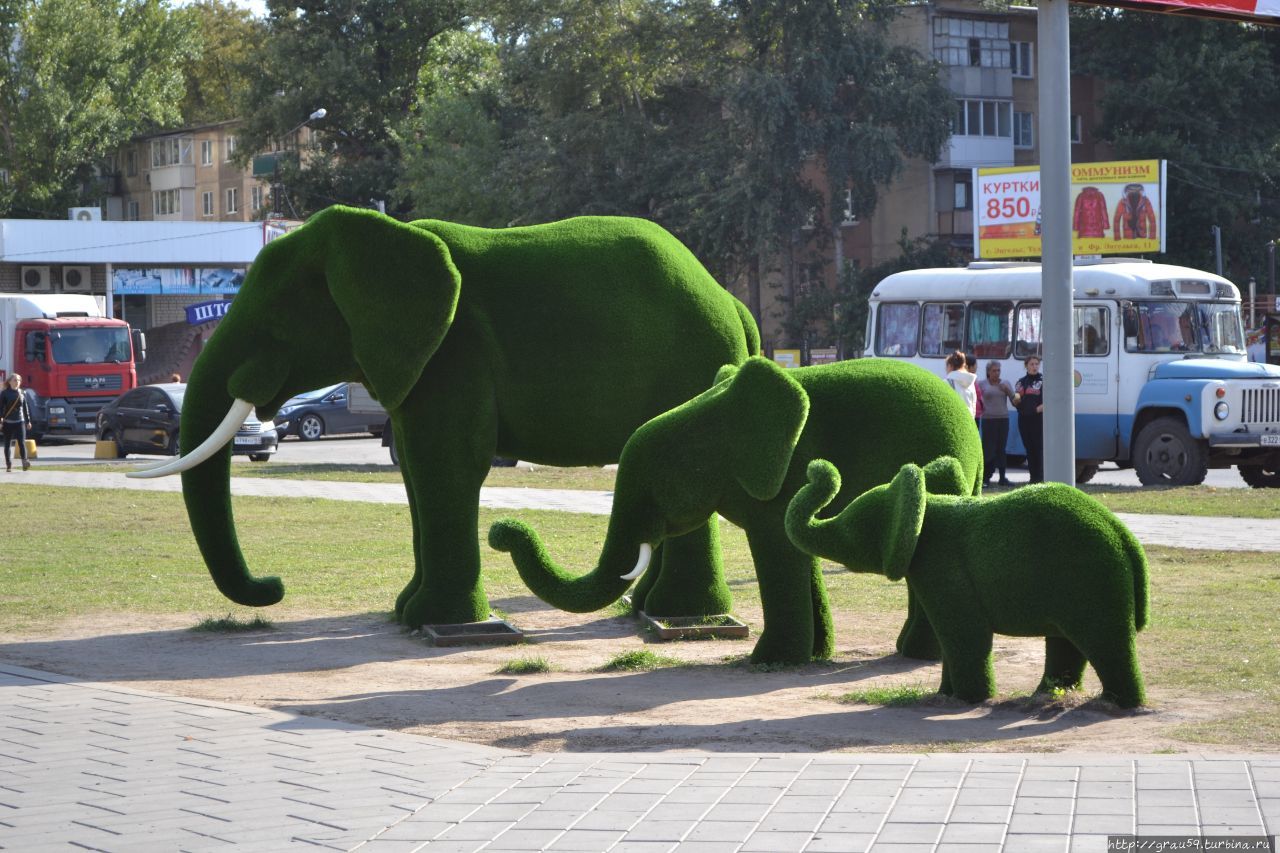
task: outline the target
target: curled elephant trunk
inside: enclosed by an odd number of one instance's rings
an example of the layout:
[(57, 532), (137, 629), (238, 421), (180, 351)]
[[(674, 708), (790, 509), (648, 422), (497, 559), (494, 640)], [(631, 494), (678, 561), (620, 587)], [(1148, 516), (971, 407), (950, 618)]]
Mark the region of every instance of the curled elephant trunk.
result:
[(839, 544), (842, 539), (838, 526), (828, 521), (821, 521), (815, 517), (832, 502), (841, 489), (841, 479), (837, 469), (829, 462), (820, 459), (811, 461), (807, 469), (808, 483), (797, 492), (791, 501), (786, 512), (785, 525), (787, 534), (795, 546), (810, 554), (829, 558), (840, 550)]
[(505, 519), (492, 524), (489, 533), (489, 543), (494, 549), (511, 554), (517, 570), (524, 582), (535, 595), (552, 606), (570, 612), (584, 613), (598, 610), (617, 600), (627, 589), (633, 579), (645, 571), (653, 548), (646, 543), (638, 543), (629, 547), (612, 544), (613, 536), (608, 539), (596, 568), (585, 575), (575, 576), (552, 562), (535, 530), (518, 521)]

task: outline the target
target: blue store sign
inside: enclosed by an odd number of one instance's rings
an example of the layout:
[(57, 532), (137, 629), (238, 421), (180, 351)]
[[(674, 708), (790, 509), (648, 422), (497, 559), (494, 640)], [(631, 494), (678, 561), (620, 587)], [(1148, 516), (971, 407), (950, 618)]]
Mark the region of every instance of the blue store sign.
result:
[(231, 305), (231, 301), (212, 301), (189, 306), (185, 308), (187, 321), (191, 325), (196, 325), (220, 319), (224, 316)]

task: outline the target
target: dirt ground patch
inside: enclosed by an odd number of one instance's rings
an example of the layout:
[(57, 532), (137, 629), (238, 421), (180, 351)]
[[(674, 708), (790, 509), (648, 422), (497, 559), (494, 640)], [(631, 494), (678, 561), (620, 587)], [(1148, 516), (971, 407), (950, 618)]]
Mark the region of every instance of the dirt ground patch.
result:
[[(1037, 683), (1044, 656), (1041, 640), (996, 639), (996, 672), (1004, 699), (975, 706), (935, 699), (905, 708), (838, 703), (834, 697), (874, 685), (937, 686), (940, 667), (894, 656), (895, 619), (840, 628), (834, 661), (775, 671), (755, 671), (735, 659), (749, 653), (755, 639), (650, 644), (634, 618), (567, 614), (524, 597), (495, 602), (527, 633), (526, 645), (435, 649), (379, 615), (268, 614), (276, 629), (238, 634), (191, 632), (197, 617), (115, 614), (76, 619), (37, 634), (0, 636), (0, 660), (93, 681), (118, 683), (183, 696), (265, 707), (420, 734), (528, 751), (1046, 751), (1091, 751), (1117, 753), (1240, 751), (1240, 747), (1193, 744), (1176, 738), (1178, 727), (1209, 721), (1231, 712), (1230, 698), (1178, 695), (1149, 684), (1150, 708), (1131, 713), (1079, 698), (1058, 701), (1024, 696)], [(597, 669), (617, 654), (645, 648), (686, 661), (688, 665), (645, 672), (601, 672)], [(524, 675), (496, 674), (505, 662), (537, 656), (552, 664), (552, 672)], [(1099, 689), (1090, 672), (1088, 690)]]

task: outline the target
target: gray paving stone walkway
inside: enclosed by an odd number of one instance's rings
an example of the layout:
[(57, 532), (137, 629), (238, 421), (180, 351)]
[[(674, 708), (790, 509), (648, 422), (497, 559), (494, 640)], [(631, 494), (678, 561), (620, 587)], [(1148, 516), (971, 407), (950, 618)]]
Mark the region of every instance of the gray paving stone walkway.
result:
[[(1216, 550), (1280, 551), (1280, 519), (1244, 519), (1173, 515), (1149, 515), (1118, 513), (1143, 544)], [(339, 500), (401, 504), (407, 503), (403, 485), (396, 483), (354, 483), (348, 482), (257, 478), (232, 478), (231, 487), (233, 495), (276, 497), (310, 497)], [(612, 504), (612, 492), (498, 487), (483, 487), (479, 502), (483, 507), (505, 509), (542, 509), (593, 514), (608, 514)], [(0, 480), (0, 487), (11, 482), (56, 486), (122, 489), (175, 492), (181, 490), (180, 478), (174, 477), (151, 480), (135, 480), (118, 473), (74, 472), (44, 472), (35, 469)]]
[(114, 685), (88, 683), (0, 663), (0, 847), (7, 850), (188, 851), (340, 850), (367, 853), (531, 853), (535, 851), (598, 851), (602, 853), (861, 853), (954, 853), (986, 851), (1104, 851), (1108, 834), (1273, 836), (1280, 827), (1280, 756), (1139, 756), (1019, 754), (527, 754), (370, 729), (345, 723), (156, 694)]

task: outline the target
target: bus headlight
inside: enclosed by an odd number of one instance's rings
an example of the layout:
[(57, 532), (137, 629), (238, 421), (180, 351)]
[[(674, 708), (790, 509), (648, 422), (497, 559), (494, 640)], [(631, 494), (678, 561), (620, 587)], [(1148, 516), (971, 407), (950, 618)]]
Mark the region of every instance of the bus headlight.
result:
[(1228, 403), (1224, 401), (1220, 401), (1215, 405), (1213, 410), (1215, 418), (1221, 421), (1225, 421), (1229, 417), (1230, 411)]

